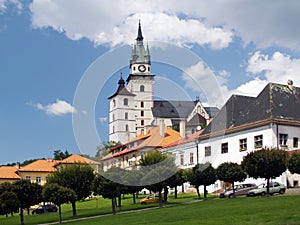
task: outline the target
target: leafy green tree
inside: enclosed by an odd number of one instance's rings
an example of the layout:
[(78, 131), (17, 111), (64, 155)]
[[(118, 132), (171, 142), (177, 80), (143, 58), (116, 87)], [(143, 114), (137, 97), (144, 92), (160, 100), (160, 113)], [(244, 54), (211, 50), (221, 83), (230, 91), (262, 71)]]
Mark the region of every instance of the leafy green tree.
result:
[(30, 206), (40, 203), (42, 200), (42, 188), (40, 185), (33, 183), (28, 182), (30, 181), (24, 180), (18, 180), (13, 184), (13, 188), (12, 190), (16, 195), (19, 201), (20, 215), (20, 219), (21, 225), (24, 225), (24, 217), (23, 210), (26, 209), (28, 210), (28, 215)]
[(14, 212), (18, 211), (18, 209), (20, 204), (17, 196), (14, 192), (10, 191), (6, 191), (0, 194), (0, 215), (6, 215), (6, 217), (7, 217), (9, 213), (13, 215)]
[(139, 186), (140, 182), (140, 180), (142, 176), (139, 170), (132, 171), (128, 170), (125, 170), (125, 174), (123, 178), (124, 184), (125, 184), (126, 192), (126, 193), (131, 194), (132, 194), (133, 200), (133, 204), (136, 204), (136, 193), (144, 188), (141, 186)]
[(183, 176), (184, 171), (185, 170), (181, 169), (177, 171), (173, 176), (168, 179), (168, 184), (170, 188), (174, 188), (175, 190), (174, 194), (174, 198), (177, 198), (177, 187), (181, 185), (187, 181), (184, 176), (184, 174)]
[(120, 192), (120, 184), (119, 184), (108, 179), (98, 174), (95, 179), (93, 184), (93, 188), (94, 192), (100, 195), (102, 195), (103, 198), (107, 198), (111, 199), (112, 205), (112, 212), (114, 216), (116, 213), (116, 198), (119, 196)]
[(300, 174), (300, 153), (298, 152), (294, 152), (290, 157), (288, 161), (288, 162), (287, 166), (290, 172), (292, 173), (296, 173)]
[(82, 200), (89, 196), (91, 192), (91, 188), (92, 182), (95, 176), (93, 170), (89, 165), (85, 164), (72, 164), (70, 165), (66, 165), (59, 168), (53, 173), (49, 176), (49, 180), (48, 183), (56, 183), (61, 186), (74, 190), (77, 196), (76, 200), (71, 201), (72, 205), (73, 212), (73, 216), (76, 216), (76, 201)]
[(56, 160), (62, 160), (70, 156), (71, 155), (67, 150), (64, 152), (63, 152), (60, 150), (54, 150), (54, 154), (53, 152), (54, 158)]
[(249, 176), (255, 178), (265, 178), (267, 181), (267, 195), (269, 195), (269, 185), (270, 179), (275, 178), (281, 175), (287, 168), (288, 154), (286, 151), (275, 148), (264, 148), (261, 150), (252, 152), (247, 154), (244, 158), (242, 162), (242, 166)]
[(204, 198), (205, 200), (207, 196), (207, 192), (206, 187), (209, 185), (213, 184), (216, 180), (216, 171), (209, 162), (204, 164), (197, 164), (194, 168), (195, 171), (193, 172), (197, 174), (197, 179), (199, 179), (200, 185), (203, 185), (204, 187)]
[(162, 191), (164, 187), (168, 186), (167, 179), (174, 175), (178, 170), (175, 164), (175, 160), (173, 155), (169, 154), (164, 154), (158, 151), (148, 151), (145, 155), (139, 162), (141, 173), (142, 171), (142, 178), (141, 182), (144, 183), (146, 188), (151, 191), (159, 193), (159, 207), (162, 208)]
[(77, 197), (75, 191), (69, 188), (66, 188), (57, 184), (53, 183), (53, 184), (50, 183), (45, 186), (43, 190), (42, 195), (45, 201), (47, 201), (52, 202), (58, 206), (59, 210), (59, 223), (62, 223), (61, 209), (61, 205), (65, 203), (76, 201)]
[(233, 198), (235, 195), (235, 189), (234, 182), (238, 181), (240, 182), (246, 179), (247, 176), (243, 168), (239, 164), (230, 162), (227, 162), (220, 164), (216, 170), (216, 174), (218, 179), (223, 181), (228, 182), (232, 184), (233, 192)]

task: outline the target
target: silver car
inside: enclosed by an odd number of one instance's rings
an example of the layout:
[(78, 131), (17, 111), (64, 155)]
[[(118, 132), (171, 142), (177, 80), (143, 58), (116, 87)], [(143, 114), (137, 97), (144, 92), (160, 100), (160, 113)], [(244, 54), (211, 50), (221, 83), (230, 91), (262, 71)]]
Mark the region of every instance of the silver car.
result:
[(231, 198), (239, 196), (246, 196), (249, 190), (251, 190), (258, 187), (254, 184), (249, 183), (243, 184), (235, 185), (235, 193), (233, 193), (233, 190), (231, 186), (230, 188), (225, 190), (224, 192), (220, 193), (219, 197), (222, 198), (227, 198), (225, 197)]
[[(270, 182), (269, 187), (269, 194), (272, 195), (275, 193), (284, 194), (286, 190), (286, 188), (283, 184), (276, 182)], [(254, 196), (265, 196), (267, 193), (267, 184), (265, 183), (261, 184), (257, 187), (258, 188), (252, 190), (247, 193), (247, 197)]]

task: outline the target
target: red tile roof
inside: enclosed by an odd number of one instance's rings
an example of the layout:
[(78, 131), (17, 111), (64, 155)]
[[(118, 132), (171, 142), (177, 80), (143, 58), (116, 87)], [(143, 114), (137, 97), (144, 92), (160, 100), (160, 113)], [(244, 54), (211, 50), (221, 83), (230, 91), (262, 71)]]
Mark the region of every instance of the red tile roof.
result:
[(56, 170), (54, 166), (60, 161), (49, 159), (46, 160), (37, 160), (27, 165), (20, 168), (19, 171), (22, 172), (30, 172), (28, 171), (37, 172), (54, 172)]

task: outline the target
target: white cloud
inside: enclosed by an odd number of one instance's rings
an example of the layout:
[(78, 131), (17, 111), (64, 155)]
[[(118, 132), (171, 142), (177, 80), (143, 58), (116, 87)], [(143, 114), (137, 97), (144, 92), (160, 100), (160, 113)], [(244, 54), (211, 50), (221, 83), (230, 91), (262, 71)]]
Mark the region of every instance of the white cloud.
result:
[(60, 32), (64, 32), (70, 39), (77, 40), (84, 36), (98, 45), (107, 44), (114, 46), (120, 44), (132, 44), (137, 32), (137, 22), (140, 17), (142, 22), (144, 36), (150, 41), (165, 41), (179, 44), (192, 43), (196, 43), (200, 45), (207, 45), (214, 49), (219, 49), (227, 47), (232, 40), (232, 33), (229, 31), (224, 31), (220, 26), (210, 27), (206, 26), (204, 22), (197, 19), (185, 18), (181, 18), (177, 15), (170, 10), (161, 7), (161, 2), (142, 0), (138, 2), (120, 0), (110, 1), (104, 0), (100, 2), (95, 0), (83, 1), (68, 0), (63, 1), (57, 0), (34, 0), (31, 5), (32, 17), (32, 25), (36, 28), (43, 28), (50, 27)]
[(49, 104), (45, 106), (41, 105), (43, 104), (38, 103), (35, 105), (37, 109), (44, 111), (48, 114), (51, 115), (56, 116), (60, 116), (71, 113), (76, 113), (77, 111), (72, 105), (65, 101), (57, 99), (55, 103)]
[(76, 0), (33, 0), (31, 4), (32, 18), (32, 25), (36, 28), (50, 27), (66, 34), (70, 39), (77, 39), (85, 37), (98, 44), (108, 44), (113, 45), (121, 43), (131, 43), (136, 34), (137, 18), (141, 17), (147, 40), (154, 40), (190, 43), (197, 43), (201, 45), (208, 45), (216, 49), (227, 47), (232, 40), (232, 30), (247, 43), (253, 43), (261, 47), (268, 47), (276, 45), (291, 48), (298, 49), (300, 45), (298, 22), (300, 18), (300, 1), (249, 1), (231, 0), (227, 1), (219, 0), (202, 1), (188, 0), (183, 1), (165, 0), (163, 4), (157, 0), (141, 0), (137, 1), (129, 0), (117, 0), (113, 1), (105, 0), (88, 0), (84, 1)]
[(99, 119), (100, 123), (106, 123), (108, 120), (108, 118), (106, 117), (100, 117)]
[(284, 54), (280, 52), (276, 52), (271, 56), (264, 54), (259, 51), (257, 51), (249, 58), (248, 65), (246, 69), (249, 72), (255, 74), (262, 74), (268, 82), (274, 82), (286, 84), (289, 79), (293, 80), (295, 85), (299, 86), (300, 82), (300, 78), (299, 74), (300, 68), (300, 59), (292, 58), (288, 55)]
[(222, 71), (214, 71), (211, 69), (200, 60), (198, 63), (186, 69), (184, 74), (182, 78), (185, 82), (185, 88), (189, 88), (196, 92), (201, 93), (205, 96), (202, 96), (207, 100), (206, 104), (215, 105), (219, 107), (223, 105), (225, 100), (229, 97), (230, 93), (226, 85), (228, 79), (230, 75), (230, 73), (224, 70)]
[(2, 13), (6, 11), (8, 6), (8, 5), (12, 5), (16, 7), (18, 11), (22, 10), (23, 7), (21, 1), (19, 0), (0, 0), (0, 13)]

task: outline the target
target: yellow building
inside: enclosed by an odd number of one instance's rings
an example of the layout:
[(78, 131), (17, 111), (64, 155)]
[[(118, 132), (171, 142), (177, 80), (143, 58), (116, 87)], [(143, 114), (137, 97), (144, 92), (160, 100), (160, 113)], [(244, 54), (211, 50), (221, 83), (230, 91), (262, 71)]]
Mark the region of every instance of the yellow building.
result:
[(0, 184), (3, 183), (7, 182), (12, 183), (18, 180), (20, 180), (20, 177), (18, 173), (18, 168), (14, 166), (0, 166)]
[(56, 170), (54, 166), (59, 162), (59, 161), (51, 159), (46, 159), (48, 160), (37, 160), (25, 166), (19, 168), (19, 172), (21, 179), (29, 180), (29, 181), (33, 183), (37, 183), (41, 185), (44, 185), (47, 181), (47, 177), (48, 177), (50, 173), (54, 172)]

